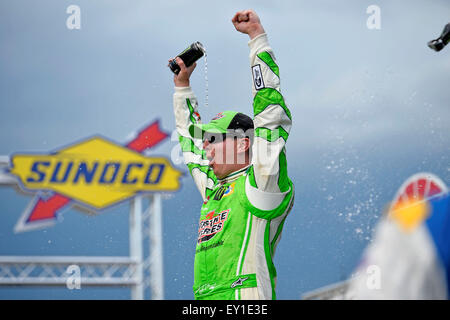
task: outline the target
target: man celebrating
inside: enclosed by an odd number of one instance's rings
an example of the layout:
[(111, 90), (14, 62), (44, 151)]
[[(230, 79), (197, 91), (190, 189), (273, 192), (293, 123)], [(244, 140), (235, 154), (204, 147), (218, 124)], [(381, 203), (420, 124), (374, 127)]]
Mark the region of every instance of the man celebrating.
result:
[(189, 78), (197, 64), (187, 67), (178, 56), (176, 60), (181, 70), (175, 77), (174, 110), (179, 139), (185, 162), (203, 198), (196, 249), (193, 290), (196, 299), (275, 299), (276, 272), (272, 259), (281, 235), (284, 222), (293, 205), (294, 197), (294, 187), (288, 176), (285, 145), (292, 122), (291, 114), (280, 92), (279, 69), (260, 20), (253, 10), (237, 12), (231, 21), (237, 30), (249, 36), (250, 58), (253, 81), (253, 101), (254, 119), (235, 111), (224, 111), (215, 116), (209, 124), (201, 124), (197, 108), (197, 100), (190, 86)]

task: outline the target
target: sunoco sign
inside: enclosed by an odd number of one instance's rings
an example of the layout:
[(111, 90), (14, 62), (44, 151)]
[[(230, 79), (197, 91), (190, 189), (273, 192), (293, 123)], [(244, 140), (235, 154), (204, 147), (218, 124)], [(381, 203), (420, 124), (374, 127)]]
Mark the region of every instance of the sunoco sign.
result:
[(168, 159), (163, 157), (149, 157), (142, 154), (144, 150), (151, 148), (169, 136), (160, 130), (157, 121), (139, 132), (136, 138), (124, 146), (100, 136), (91, 137), (62, 148), (47, 154), (15, 153), (10, 158), (10, 166), (7, 172), (17, 178), (19, 185), (24, 191), (37, 193), (37, 197), (30, 203), (16, 227), (16, 231), (22, 231), (36, 228), (53, 222), (60, 211), (75, 204), (91, 212), (107, 208), (122, 201), (130, 199), (138, 193), (149, 192), (175, 191), (180, 188), (180, 178), (182, 173), (174, 167)]

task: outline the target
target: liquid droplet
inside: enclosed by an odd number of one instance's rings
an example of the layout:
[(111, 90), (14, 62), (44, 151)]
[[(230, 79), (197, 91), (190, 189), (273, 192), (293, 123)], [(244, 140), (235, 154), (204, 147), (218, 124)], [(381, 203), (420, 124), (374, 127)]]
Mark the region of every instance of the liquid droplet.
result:
[(205, 107), (208, 107), (209, 94), (209, 90), (208, 73), (207, 75), (208, 68), (207, 57), (206, 48), (205, 50), (204, 61), (204, 65), (205, 83)]

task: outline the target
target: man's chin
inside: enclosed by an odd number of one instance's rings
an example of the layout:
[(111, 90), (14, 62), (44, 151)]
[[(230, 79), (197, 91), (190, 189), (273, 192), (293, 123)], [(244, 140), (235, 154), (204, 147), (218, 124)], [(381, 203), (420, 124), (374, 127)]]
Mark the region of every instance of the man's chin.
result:
[(224, 176), (222, 170), (220, 170), (219, 166), (215, 163), (213, 162), (212, 164), (210, 161), (209, 166), (211, 168), (212, 168), (215, 175), (218, 179), (222, 179)]
[(215, 175), (218, 179), (222, 179), (223, 178), (221, 173), (220, 170), (218, 170), (217, 166), (212, 166), (213, 171)]

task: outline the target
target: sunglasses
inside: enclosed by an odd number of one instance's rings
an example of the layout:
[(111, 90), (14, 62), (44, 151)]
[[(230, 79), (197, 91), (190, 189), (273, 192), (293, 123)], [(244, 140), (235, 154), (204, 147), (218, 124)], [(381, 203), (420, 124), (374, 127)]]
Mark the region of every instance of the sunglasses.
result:
[(228, 134), (222, 133), (209, 133), (207, 131), (204, 135), (203, 141), (207, 141), (211, 144), (222, 142), (226, 139), (227, 135)]

